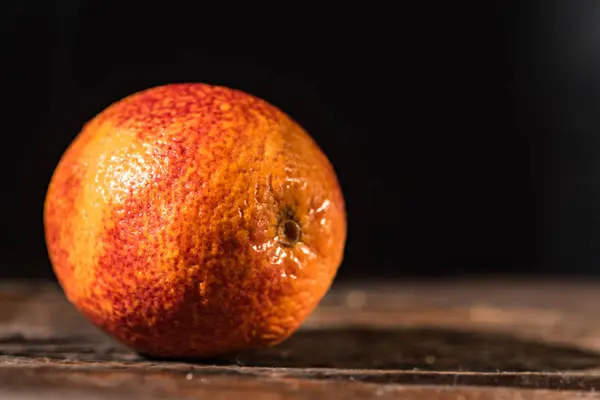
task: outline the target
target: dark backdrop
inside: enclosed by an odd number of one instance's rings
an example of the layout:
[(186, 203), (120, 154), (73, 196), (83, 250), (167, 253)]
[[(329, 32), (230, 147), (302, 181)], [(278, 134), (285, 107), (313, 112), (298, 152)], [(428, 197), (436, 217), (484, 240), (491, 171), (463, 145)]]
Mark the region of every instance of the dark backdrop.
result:
[(135, 91), (169, 82), (198, 81), (240, 88), (276, 104), (305, 126), (329, 156), (339, 175), (347, 201), (350, 225), (346, 256), (339, 278), (478, 275), (483, 274), (600, 273), (600, 108), (600, 1), (405, 2), (383, 7), (363, 2), (334, 4), (298, 2), (267, 5), (203, 2), (184, 7), (173, 2), (61, 1), (12, 1), (0, 5), (2, 93), (1, 158), (2, 239), (0, 243), (0, 276), (52, 277), (43, 238), (42, 208), (46, 187), (58, 159), (84, 123), (112, 102)]

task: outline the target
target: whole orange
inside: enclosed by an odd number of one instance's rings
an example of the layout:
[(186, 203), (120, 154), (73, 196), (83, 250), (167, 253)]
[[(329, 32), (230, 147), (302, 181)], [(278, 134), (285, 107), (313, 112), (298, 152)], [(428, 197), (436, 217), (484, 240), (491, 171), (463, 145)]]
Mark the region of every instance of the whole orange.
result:
[(111, 105), (85, 125), (61, 159), (51, 179), (45, 203), (44, 218), (47, 246), (54, 271), (68, 299), (90, 320), (118, 340), (143, 354), (165, 357), (206, 357), (277, 344), (292, 334), (317, 305), (330, 286), (343, 257), (347, 225), (343, 195), (330, 162), (310, 136), (286, 114), (265, 101), (238, 90), (196, 83), (164, 85), (136, 93)]

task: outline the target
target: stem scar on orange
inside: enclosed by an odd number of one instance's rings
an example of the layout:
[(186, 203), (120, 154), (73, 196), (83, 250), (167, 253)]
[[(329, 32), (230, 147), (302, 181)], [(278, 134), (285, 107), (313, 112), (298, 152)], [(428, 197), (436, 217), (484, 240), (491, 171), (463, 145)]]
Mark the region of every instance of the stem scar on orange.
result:
[(343, 257), (347, 227), (345, 205), (339, 182), (328, 159), (305, 130), (275, 106), (242, 91), (197, 83), (163, 85), (142, 91), (116, 102), (87, 123), (63, 155), (51, 179), (45, 201), (44, 218), (46, 241), (53, 269), (68, 299), (90, 320), (119, 341), (141, 353), (159, 357), (211, 357), (237, 351), (274, 345), (288, 338), (311, 313), (330, 286)]

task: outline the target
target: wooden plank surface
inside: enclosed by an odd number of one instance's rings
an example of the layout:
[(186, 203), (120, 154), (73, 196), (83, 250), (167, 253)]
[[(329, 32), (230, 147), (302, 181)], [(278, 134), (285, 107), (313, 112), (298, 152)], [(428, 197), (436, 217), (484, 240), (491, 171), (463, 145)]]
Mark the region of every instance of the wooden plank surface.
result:
[(235, 398), (240, 395), (247, 399), (372, 398), (453, 399), (600, 399), (600, 340), (600, 282), (472, 282), (336, 285), (299, 332), (287, 341), (273, 348), (206, 362), (170, 362), (145, 359), (114, 342), (87, 322), (65, 299), (58, 287), (51, 283), (28, 284), (13, 282), (0, 283), (0, 399), (75, 398), (87, 399), (106, 398)]

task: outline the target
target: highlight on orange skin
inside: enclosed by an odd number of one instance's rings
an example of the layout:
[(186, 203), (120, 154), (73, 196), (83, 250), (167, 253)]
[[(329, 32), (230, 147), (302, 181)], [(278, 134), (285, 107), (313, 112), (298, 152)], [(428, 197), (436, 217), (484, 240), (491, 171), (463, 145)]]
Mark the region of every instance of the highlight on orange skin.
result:
[(196, 83), (164, 85), (136, 93), (114, 104), (87, 123), (60, 160), (49, 185), (44, 212), (47, 247), (55, 273), (69, 300), (89, 319), (118, 340), (144, 354), (167, 357), (205, 357), (277, 344), (292, 334), (317, 305), (330, 286), (343, 257), (347, 227), (344, 201), (337, 177), (329, 161), (309, 135), (297, 123), (273, 105), (238, 90)]

